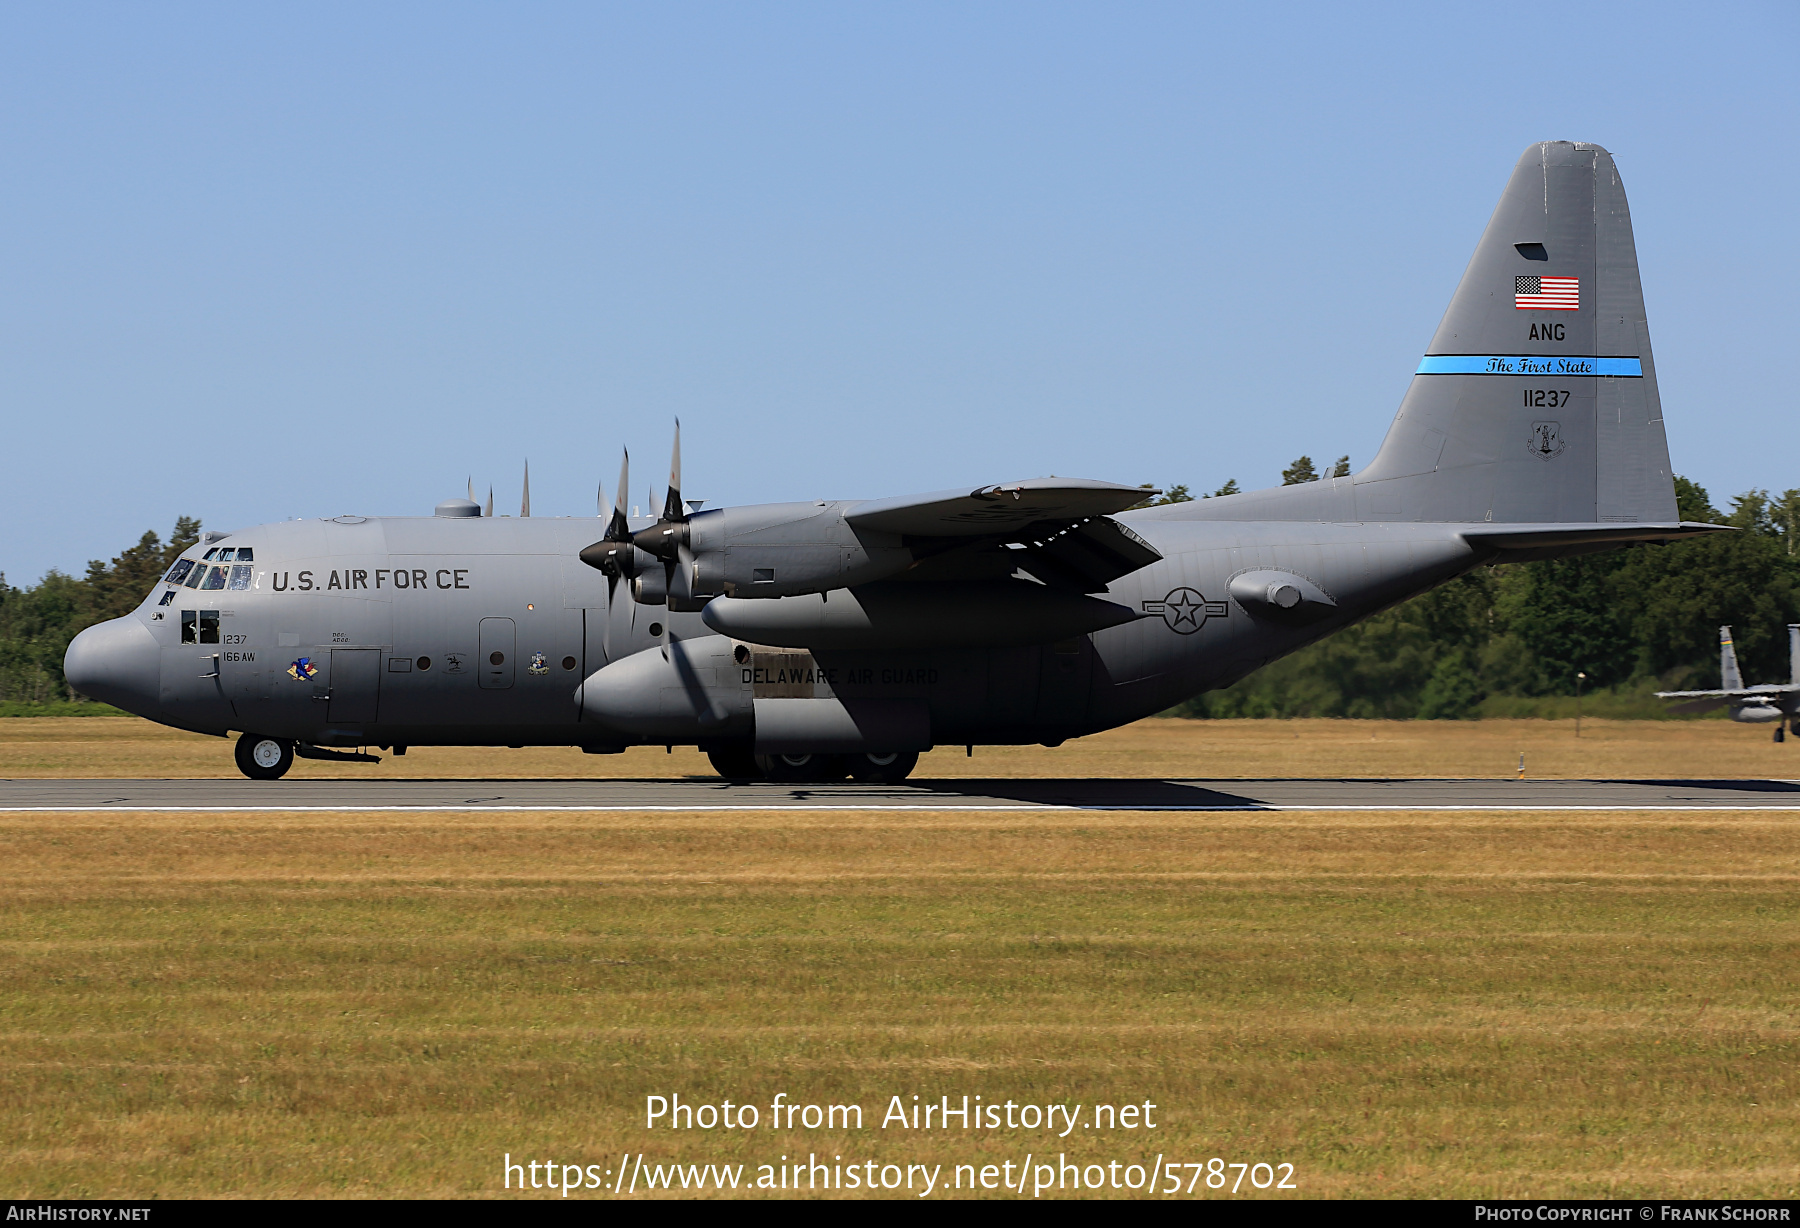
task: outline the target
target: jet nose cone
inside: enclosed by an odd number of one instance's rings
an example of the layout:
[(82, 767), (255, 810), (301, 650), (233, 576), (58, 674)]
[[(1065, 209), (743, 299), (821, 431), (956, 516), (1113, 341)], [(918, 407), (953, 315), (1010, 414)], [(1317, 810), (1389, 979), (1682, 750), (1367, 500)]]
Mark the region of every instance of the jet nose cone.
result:
[(122, 617), (92, 626), (78, 634), (68, 647), (64, 662), (65, 676), (70, 686), (85, 696), (146, 716), (160, 707), (160, 661), (158, 645), (148, 629), (134, 617)]

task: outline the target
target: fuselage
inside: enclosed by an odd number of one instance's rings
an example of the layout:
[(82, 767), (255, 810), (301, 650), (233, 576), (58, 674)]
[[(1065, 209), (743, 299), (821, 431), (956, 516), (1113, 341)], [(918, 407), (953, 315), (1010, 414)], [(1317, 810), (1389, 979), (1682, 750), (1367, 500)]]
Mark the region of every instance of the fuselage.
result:
[[(940, 744), (1055, 742), (1129, 722), (1236, 679), (1279, 656), (1470, 568), (1484, 557), (1444, 524), (1276, 522), (1191, 518), (1224, 508), (1157, 508), (1120, 516), (1164, 558), (1113, 583), (1101, 596), (1136, 613), (1135, 621), (1056, 643), (904, 650), (767, 651), (719, 636), (696, 614), (637, 602), (577, 556), (598, 535), (592, 519), (490, 517), (362, 518), (280, 522), (234, 533), (186, 552), (187, 574), (161, 582), (134, 613), (84, 632), (69, 649), (67, 676), (77, 690), (164, 724), (205, 733), (250, 732), (318, 746), (465, 744), (621, 746), (636, 743), (712, 743), (750, 738), (755, 699), (769, 696), (906, 701), (929, 715), (929, 741)], [(1329, 615), (1300, 627), (1272, 621), (1230, 594), (1231, 579), (1267, 569), (1302, 577), (1337, 603)], [(648, 690), (629, 716), (603, 692), (627, 677)], [(638, 670), (615, 668), (645, 652)]]

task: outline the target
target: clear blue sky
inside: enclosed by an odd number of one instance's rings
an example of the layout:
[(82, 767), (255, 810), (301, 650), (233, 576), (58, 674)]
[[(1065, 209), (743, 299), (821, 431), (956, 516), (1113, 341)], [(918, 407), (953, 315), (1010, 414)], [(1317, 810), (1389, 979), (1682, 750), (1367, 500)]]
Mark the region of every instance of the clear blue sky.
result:
[(1800, 411), (1787, 370), (1795, 350), (1798, 8), (1790, 3), (1695, 5), (1034, 4), (10, 5), (0, 11), (0, 415), (5, 427), (3, 571), (15, 585), (107, 555), (185, 512), (216, 528), (343, 512), (421, 514), (474, 479), (516, 513), (521, 460), (530, 457), (537, 514), (592, 514), (595, 481), (614, 482), (621, 444), (637, 458), (633, 502), (665, 473), (670, 418), (683, 418), (688, 493), (713, 503), (898, 494), (1051, 473), (1137, 482), (1268, 485), (1297, 453), (1368, 461), (1518, 155), (1536, 139), (1594, 140), (1614, 150), (1631, 200), (1675, 466), (1715, 492), (1800, 486)]

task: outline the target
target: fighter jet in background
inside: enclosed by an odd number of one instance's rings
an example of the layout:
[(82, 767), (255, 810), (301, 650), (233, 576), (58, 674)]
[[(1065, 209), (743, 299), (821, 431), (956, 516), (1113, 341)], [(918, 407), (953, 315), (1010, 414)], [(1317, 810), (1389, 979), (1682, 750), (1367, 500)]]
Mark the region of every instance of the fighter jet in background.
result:
[[(603, 530), (592, 520), (492, 516), (470, 499), (449, 499), (431, 516), (281, 522), (210, 538), (182, 557), (135, 613), (85, 630), (67, 650), (66, 679), (81, 692), (169, 725), (238, 739), (237, 764), (250, 777), (277, 778), (299, 757), (373, 758), (359, 748), (434, 744), (567, 745), (607, 754), (635, 744), (698, 745), (723, 775), (798, 781), (899, 781), (932, 745), (1059, 743), (1165, 710), (1483, 564), (1553, 558), (1722, 531), (1679, 521), (1627, 202), (1611, 155), (1593, 143), (1533, 144), (1520, 159), (1379, 451), (1363, 471), (1291, 486), (1133, 510), (1147, 492), (1134, 486), (1050, 477), (890, 498), (826, 500), (700, 510), (682, 497), (678, 442), (661, 516), (628, 517), (626, 472)], [(1283, 384), (1271, 368), (1265, 404), (1248, 408), (1278, 422)]]
[[(1775, 725), (1773, 741), (1784, 742), (1786, 728), (1800, 712), (1800, 624), (1789, 624), (1790, 681), (1785, 684), (1744, 685), (1729, 626), (1720, 626), (1720, 654), (1721, 688), (1717, 690), (1658, 692), (1657, 698), (1685, 700), (1670, 710), (1679, 713), (1705, 712), (1729, 704), (1731, 720), (1754, 724), (1771, 723)], [(1796, 726), (1795, 733), (1800, 737), (1800, 726)]]

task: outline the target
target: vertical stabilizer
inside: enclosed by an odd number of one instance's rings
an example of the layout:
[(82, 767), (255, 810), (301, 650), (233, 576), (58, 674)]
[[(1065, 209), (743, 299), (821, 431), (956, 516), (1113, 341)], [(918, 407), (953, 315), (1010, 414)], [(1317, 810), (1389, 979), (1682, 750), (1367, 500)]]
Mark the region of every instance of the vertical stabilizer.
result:
[(1800, 685), (1800, 624), (1788, 624), (1790, 651), (1790, 684)]
[[(1730, 626), (1720, 626), (1720, 652), (1721, 690), (1742, 690), (1743, 683), (1732, 639)], [(1793, 633), (1791, 628), (1790, 632), (1791, 638)]]
[(1609, 523), (1672, 522), (1678, 518), (1629, 212), (1613, 157), (1597, 144), (1556, 141), (1530, 146), (1518, 163), (1377, 457), (1353, 479), (1359, 520)]

